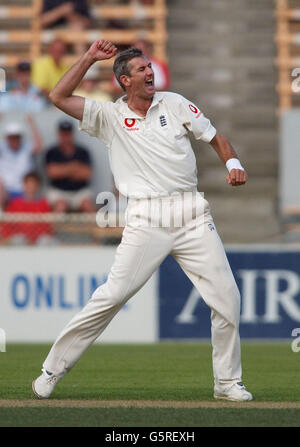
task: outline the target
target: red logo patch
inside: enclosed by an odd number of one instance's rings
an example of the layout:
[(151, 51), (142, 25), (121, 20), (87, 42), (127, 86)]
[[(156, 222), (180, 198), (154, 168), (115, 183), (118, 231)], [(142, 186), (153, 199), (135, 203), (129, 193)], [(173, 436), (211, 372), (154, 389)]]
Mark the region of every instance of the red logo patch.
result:
[(126, 126), (130, 128), (134, 126), (135, 125), (135, 121), (137, 120), (133, 119), (125, 119), (124, 123), (125, 123)]
[(189, 107), (192, 112), (196, 114), (197, 112), (198, 114), (198, 109), (194, 106), (195, 105), (189, 104)]

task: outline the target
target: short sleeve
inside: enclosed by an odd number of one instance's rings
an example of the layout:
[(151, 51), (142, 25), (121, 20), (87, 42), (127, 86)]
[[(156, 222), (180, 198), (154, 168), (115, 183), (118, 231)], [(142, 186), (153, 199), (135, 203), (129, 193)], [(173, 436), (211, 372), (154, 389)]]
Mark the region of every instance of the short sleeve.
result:
[(51, 148), (46, 152), (45, 157), (45, 163), (46, 165), (50, 163), (57, 162), (58, 160), (56, 154), (56, 152), (54, 148)]
[(99, 138), (105, 144), (109, 147), (111, 143), (113, 134), (113, 120), (112, 109), (113, 103), (109, 102), (104, 102), (88, 99), (90, 98), (85, 98), (84, 110), (83, 115), (82, 121), (79, 122), (79, 130), (82, 130), (86, 132), (91, 136)]
[(183, 97), (181, 103), (181, 108), (182, 116), (184, 121), (183, 123), (187, 128), (187, 129), (193, 133), (196, 139), (202, 140), (206, 142), (210, 142), (216, 134), (216, 130), (209, 120), (197, 106), (190, 101)]

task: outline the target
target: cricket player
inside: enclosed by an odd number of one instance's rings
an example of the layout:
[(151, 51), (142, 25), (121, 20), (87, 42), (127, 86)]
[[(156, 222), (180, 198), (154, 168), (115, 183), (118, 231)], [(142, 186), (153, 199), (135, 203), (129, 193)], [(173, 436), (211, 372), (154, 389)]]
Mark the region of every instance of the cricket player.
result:
[[(180, 95), (169, 92), (156, 92), (154, 74), (149, 60), (139, 49), (131, 48), (120, 53), (114, 61), (114, 74), (126, 94), (114, 102), (101, 102), (73, 95), (84, 75), (94, 63), (116, 56), (117, 48), (108, 40), (97, 40), (89, 49), (62, 78), (50, 94), (51, 101), (61, 110), (79, 120), (79, 128), (104, 142), (109, 149), (110, 164), (118, 190), (128, 197), (125, 228), (107, 282), (96, 289), (88, 303), (67, 325), (56, 340), (43, 364), (42, 373), (31, 385), (37, 398), (49, 398), (55, 386), (76, 363), (87, 349), (98, 337), (121, 308), (148, 280), (168, 254), (172, 254), (199, 292), (211, 310), (212, 353), (215, 398), (237, 401), (250, 401), (252, 397), (243, 384), (242, 379), (239, 329), (240, 295), (222, 244), (211, 217), (208, 203), (197, 190), (197, 174), (195, 157), (188, 136), (188, 131), (212, 146), (229, 171), (226, 180), (229, 185), (238, 186), (246, 183), (247, 175), (228, 140), (219, 134), (197, 106)], [(167, 208), (169, 213), (169, 225), (163, 222), (162, 214)]]

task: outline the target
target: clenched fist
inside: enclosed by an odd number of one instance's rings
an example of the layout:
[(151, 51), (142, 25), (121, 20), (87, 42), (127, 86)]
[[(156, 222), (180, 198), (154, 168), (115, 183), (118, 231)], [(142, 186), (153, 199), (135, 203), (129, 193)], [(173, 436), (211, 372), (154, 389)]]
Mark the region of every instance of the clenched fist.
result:
[(232, 169), (228, 175), (226, 177), (227, 182), (229, 185), (236, 186), (244, 185), (246, 182), (248, 177), (246, 171), (244, 171), (240, 169)]
[(107, 40), (102, 40), (102, 39), (94, 42), (91, 46), (88, 51), (89, 56), (91, 56), (94, 60), (95, 61), (99, 61), (107, 59), (109, 59), (115, 56), (117, 52), (117, 47), (111, 42)]

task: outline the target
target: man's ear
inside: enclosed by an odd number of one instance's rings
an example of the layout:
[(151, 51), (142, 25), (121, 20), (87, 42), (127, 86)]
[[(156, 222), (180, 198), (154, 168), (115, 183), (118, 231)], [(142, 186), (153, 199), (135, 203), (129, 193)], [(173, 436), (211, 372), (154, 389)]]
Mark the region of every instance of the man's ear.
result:
[(130, 77), (126, 75), (121, 75), (120, 80), (124, 86), (125, 87), (129, 87), (131, 84)]

